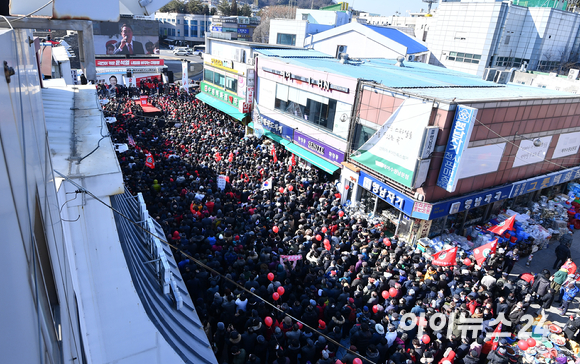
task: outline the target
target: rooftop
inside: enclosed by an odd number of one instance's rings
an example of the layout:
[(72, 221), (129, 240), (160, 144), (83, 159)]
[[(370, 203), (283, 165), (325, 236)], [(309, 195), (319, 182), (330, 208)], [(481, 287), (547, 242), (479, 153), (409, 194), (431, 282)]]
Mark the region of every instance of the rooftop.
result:
[(575, 96), (569, 93), (534, 87), (509, 84), (502, 85), (482, 80), (477, 76), (445, 68), (418, 62), (404, 62), (404, 67), (395, 66), (397, 60), (387, 59), (373, 59), (351, 60), (347, 63), (342, 63), (337, 59), (313, 50), (296, 50), (258, 49), (257, 52), (271, 58), (278, 58), (282, 62), (310, 69), (368, 81), (374, 81), (389, 88), (398, 89), (405, 89), (405, 93), (441, 100), (471, 101), (536, 99), (541, 98), (570, 98)]
[(397, 29), (390, 27), (385, 27), (365, 24), (364, 26), (383, 36), (388, 38), (398, 43), (407, 47), (407, 53), (412, 54), (424, 52), (428, 52), (428, 48), (423, 44), (412, 37)]

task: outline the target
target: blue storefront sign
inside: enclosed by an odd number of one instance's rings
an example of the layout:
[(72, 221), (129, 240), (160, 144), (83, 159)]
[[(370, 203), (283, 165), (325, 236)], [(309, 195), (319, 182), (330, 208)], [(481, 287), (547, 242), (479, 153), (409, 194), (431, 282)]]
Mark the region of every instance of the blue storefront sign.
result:
[(508, 198), (512, 188), (512, 184), (505, 186), (483, 191), (465, 196), (463, 196), (433, 204), (427, 210), (423, 205), (426, 203), (415, 203), (422, 208), (414, 208), (411, 216), (417, 218), (427, 220), (431, 220), (452, 214), (458, 213), (472, 208), (476, 208)]
[(340, 164), (345, 158), (345, 153), (327, 144), (313, 138), (299, 131), (294, 131), (294, 140), (295, 144), (299, 145), (308, 150), (337, 164)]
[(437, 182), (438, 186), (450, 192), (454, 192), (458, 181), (458, 174), (462, 156), (471, 136), (478, 110), (474, 108), (458, 105), (455, 112), (454, 121), (449, 137), (439, 174)]
[(549, 174), (514, 183), (513, 184), (513, 188), (509, 197), (514, 197), (518, 196), (567, 182), (574, 179), (580, 178), (580, 167), (574, 167), (566, 170), (554, 172)]
[(222, 27), (216, 26), (212, 26), (211, 31), (216, 32), (220, 32), (222, 31)]
[(253, 120), (254, 124), (258, 124), (263, 126), (263, 128), (274, 134), (275, 134), (289, 141), (293, 140), (294, 129), (278, 121), (268, 117), (264, 115), (259, 112), (257, 107), (255, 107), (254, 110)]
[(358, 181), (359, 185), (377, 196), (392, 206), (410, 216), (411, 216), (414, 200), (380, 181), (374, 177), (363, 171), (361, 171)]
[(237, 33), (242, 34), (249, 34), (249, 29), (245, 28), (238, 28), (237, 31)]

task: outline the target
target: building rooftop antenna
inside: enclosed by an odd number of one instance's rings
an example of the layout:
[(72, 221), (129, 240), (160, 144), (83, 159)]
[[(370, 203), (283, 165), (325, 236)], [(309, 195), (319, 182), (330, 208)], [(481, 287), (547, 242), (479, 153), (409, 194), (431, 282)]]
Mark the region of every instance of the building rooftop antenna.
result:
[(428, 3), (427, 14), (431, 14), (431, 8), (433, 3), (436, 3), (440, 0), (422, 0), (423, 2)]

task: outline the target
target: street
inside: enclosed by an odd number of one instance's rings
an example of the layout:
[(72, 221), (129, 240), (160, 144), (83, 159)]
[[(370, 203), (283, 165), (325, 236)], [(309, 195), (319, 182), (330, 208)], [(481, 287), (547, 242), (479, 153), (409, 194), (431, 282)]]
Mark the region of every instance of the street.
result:
[[(190, 62), (189, 78), (192, 80), (198, 81), (202, 79), (203, 62), (203, 58), (196, 56), (177, 56), (173, 55), (173, 51), (166, 49), (161, 49), (159, 54), (160, 58), (165, 60), (165, 63), (168, 68), (168, 71), (172, 71), (176, 80), (180, 79), (180, 75), (182, 70), (182, 65), (181, 61), (186, 60)], [(191, 68), (193, 64), (193, 71)]]
[[(510, 279), (513, 280), (522, 273), (530, 272), (536, 274), (540, 272), (544, 269), (548, 269), (552, 275), (556, 270), (552, 269), (552, 267), (556, 258), (555, 249), (560, 243), (558, 242), (551, 242), (547, 248), (536, 252), (529, 267), (526, 264), (529, 257), (523, 257), (518, 261), (510, 275)], [(579, 304), (579, 297), (577, 297), (571, 305), (565, 318), (559, 314), (559, 304), (555, 303), (548, 312), (550, 316), (546, 319), (562, 326), (564, 325), (572, 313), (580, 313)], [(580, 259), (580, 234), (576, 230), (573, 235), (573, 241), (570, 247), (572, 260), (573, 260), (577, 263)], [(533, 308), (532, 312), (538, 309), (539, 305), (533, 304)]]

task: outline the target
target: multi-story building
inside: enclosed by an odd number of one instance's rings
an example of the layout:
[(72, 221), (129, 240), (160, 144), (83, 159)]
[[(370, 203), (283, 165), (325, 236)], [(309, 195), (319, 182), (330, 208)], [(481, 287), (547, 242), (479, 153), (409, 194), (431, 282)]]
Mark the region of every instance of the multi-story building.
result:
[(530, 70), (550, 71), (556, 70), (571, 58), (577, 58), (580, 45), (580, 14), (562, 10), (563, 2), (555, 1), (516, 1), (512, 2), (496, 0), (443, 1), (439, 6), (427, 40), (432, 56), (431, 63), (484, 77), (487, 69), (507, 70), (525, 65)]
[(212, 16), (209, 36), (215, 38), (230, 40), (252, 41), (254, 30), (260, 23), (260, 17), (229, 16)]
[(261, 49), (256, 60), (257, 92), (251, 129), (272, 139), (296, 155), (301, 162), (339, 177), (344, 201), (359, 202), (366, 211), (387, 216), (399, 234), (409, 239), (438, 234), (449, 227), (459, 231), (485, 220), (503, 206), (561, 186), (565, 182), (579, 178), (580, 112), (577, 107), (580, 97), (568, 93), (516, 85), (500, 85), (482, 80), (476, 76), (422, 63), (377, 59), (338, 59), (313, 51)]
[(304, 47), (307, 38), (315, 34), (349, 23), (352, 17), (351, 12), (346, 10), (324, 10), (296, 9), (296, 15), (295, 19), (270, 19), (269, 44), (287, 45), (291, 46)]
[(173, 13), (159, 13), (155, 13), (155, 18), (159, 23), (159, 36), (167, 40), (182, 42), (179, 44), (185, 44), (192, 45), (205, 43), (205, 34), (210, 30), (211, 17), (204, 15)]

